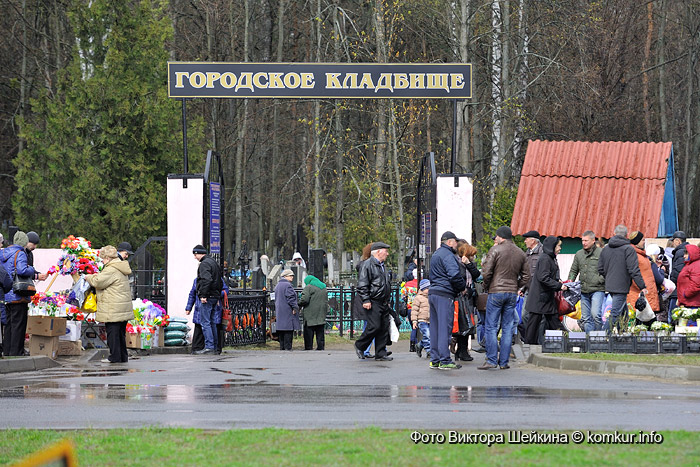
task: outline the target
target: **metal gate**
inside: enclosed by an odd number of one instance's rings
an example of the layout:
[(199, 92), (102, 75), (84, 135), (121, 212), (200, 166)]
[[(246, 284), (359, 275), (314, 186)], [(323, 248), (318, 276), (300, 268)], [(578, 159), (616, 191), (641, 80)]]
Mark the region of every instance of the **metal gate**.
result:
[(163, 307), (168, 311), (167, 302), (167, 286), (165, 273), (167, 265), (167, 237), (151, 237), (136, 250), (131, 265), (133, 273), (132, 292), (132, 299), (137, 298), (147, 299)]

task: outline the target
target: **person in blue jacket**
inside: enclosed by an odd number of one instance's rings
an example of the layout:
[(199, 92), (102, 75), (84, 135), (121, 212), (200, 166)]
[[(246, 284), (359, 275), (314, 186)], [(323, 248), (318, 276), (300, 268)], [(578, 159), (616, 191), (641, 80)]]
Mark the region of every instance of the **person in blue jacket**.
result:
[(5, 294), (11, 290), (12, 286), (12, 280), (9, 275), (6, 271), (4, 267), (0, 267), (0, 358), (2, 358), (3, 348), (3, 339), (4, 329), (6, 322), (5, 298)]
[[(7, 323), (4, 330), (3, 347), (4, 356), (24, 356), (24, 344), (26, 332), (28, 308), (30, 297), (17, 295), (10, 289), (5, 295), (6, 319)], [(21, 277), (39, 279), (37, 271), (29, 264), (25, 247), (28, 242), (27, 234), (22, 231), (18, 231), (13, 238), (13, 244), (4, 249), (0, 255), (0, 261), (11, 280), (15, 272)]]
[[(188, 300), (185, 311), (188, 316), (194, 307), (193, 322), (195, 327), (194, 328), (192, 342), (192, 352), (204, 349), (205, 345), (199, 314), (200, 302), (197, 298), (197, 279), (195, 278), (191, 289), (189, 293)], [(223, 347), (224, 336), (225, 330), (222, 321), (223, 308), (222, 304), (224, 295), (228, 293), (229, 287), (222, 277), (222, 285), (221, 300), (219, 300), (214, 310), (212, 318), (213, 322), (217, 325), (217, 338), (216, 353), (220, 355)]]
[(434, 369), (449, 370), (460, 369), (461, 365), (455, 364), (452, 360), (449, 348), (454, 320), (454, 301), (456, 296), (466, 288), (466, 281), (460, 270), (459, 260), (456, 255), (457, 237), (453, 232), (447, 231), (441, 235), (441, 245), (433, 255), (430, 262), (430, 270), (429, 275), (431, 284), (429, 292), (430, 320), (430, 339), (431, 357), (430, 368)]

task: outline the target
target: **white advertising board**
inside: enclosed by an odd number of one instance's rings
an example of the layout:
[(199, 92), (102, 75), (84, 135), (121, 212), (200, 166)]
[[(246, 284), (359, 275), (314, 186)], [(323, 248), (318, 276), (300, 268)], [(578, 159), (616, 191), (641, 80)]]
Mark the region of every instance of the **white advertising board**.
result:
[(437, 244), (434, 248), (439, 247), (440, 236), (446, 231), (452, 231), (457, 237), (466, 239), (469, 243), (473, 243), (472, 234), (473, 185), (470, 176), (462, 174), (439, 174), (436, 181), (436, 231), (433, 235)]
[(170, 316), (185, 317), (185, 308), (189, 292), (197, 273), (198, 264), (191, 251), (195, 245), (203, 243), (204, 178), (193, 178), (187, 176), (187, 187), (183, 188), (183, 179), (175, 175), (170, 175), (167, 181), (167, 235), (168, 239), (167, 266), (166, 276), (168, 296), (168, 312)]

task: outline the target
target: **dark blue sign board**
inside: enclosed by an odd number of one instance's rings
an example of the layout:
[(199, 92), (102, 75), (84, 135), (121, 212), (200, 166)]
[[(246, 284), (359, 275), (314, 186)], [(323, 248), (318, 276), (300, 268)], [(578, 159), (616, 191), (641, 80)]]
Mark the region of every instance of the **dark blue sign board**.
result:
[(408, 64), (386, 63), (353, 63), (349, 64), (325, 63), (180, 62), (168, 62), (168, 93), (170, 98), (368, 98), (470, 99), (472, 95), (472, 66), (468, 63), (424, 63)]
[(210, 201), (209, 224), (210, 228), (209, 237), (210, 254), (220, 254), (221, 250), (221, 213), (220, 209), (221, 203), (221, 188), (220, 183), (210, 182)]

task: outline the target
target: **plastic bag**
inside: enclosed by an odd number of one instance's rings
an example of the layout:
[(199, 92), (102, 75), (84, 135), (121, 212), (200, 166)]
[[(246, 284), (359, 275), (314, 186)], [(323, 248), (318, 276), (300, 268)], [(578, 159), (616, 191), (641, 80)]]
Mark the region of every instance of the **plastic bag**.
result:
[(649, 321), (655, 318), (656, 316), (644, 294), (640, 294), (640, 295), (635, 304), (636, 311), (636, 318), (640, 321), (644, 322)]
[(400, 334), (398, 329), (393, 319), (390, 319), (390, 338), (391, 342), (395, 343), (398, 342)]
[(85, 295), (85, 299), (83, 303), (82, 309), (84, 313), (93, 313), (97, 311), (97, 305), (96, 294), (93, 292), (89, 292)]

